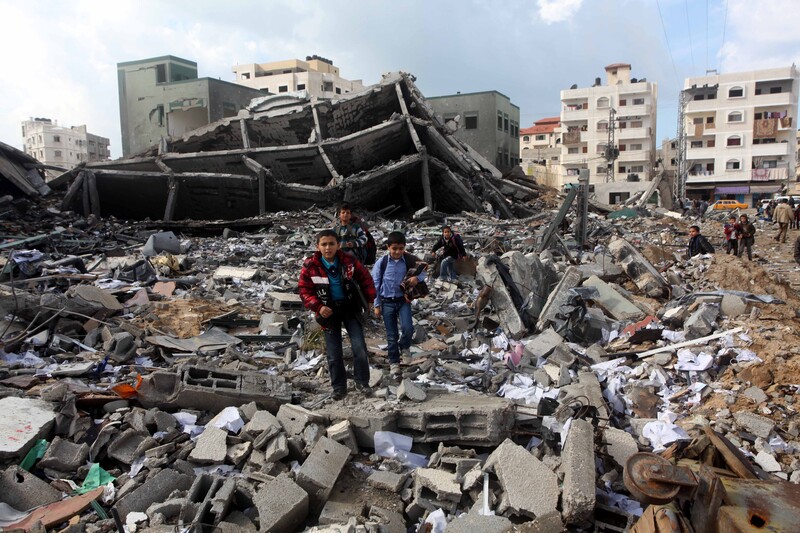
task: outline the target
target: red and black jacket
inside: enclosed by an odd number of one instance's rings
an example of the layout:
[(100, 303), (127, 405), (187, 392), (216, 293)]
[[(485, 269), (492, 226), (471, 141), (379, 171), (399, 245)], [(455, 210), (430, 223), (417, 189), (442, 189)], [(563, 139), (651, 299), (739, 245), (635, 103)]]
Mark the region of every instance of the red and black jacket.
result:
[[(305, 261), (301, 271), (298, 283), (299, 294), (305, 307), (318, 314), (321, 306), (333, 307), (333, 300), (327, 270), (323, 264), (321, 252), (317, 251)], [(337, 255), (339, 270), (346, 299), (358, 307), (362, 307), (359, 301), (360, 297), (353, 286), (354, 283), (359, 286), (367, 304), (371, 304), (377, 296), (370, 272), (358, 260), (338, 249)]]

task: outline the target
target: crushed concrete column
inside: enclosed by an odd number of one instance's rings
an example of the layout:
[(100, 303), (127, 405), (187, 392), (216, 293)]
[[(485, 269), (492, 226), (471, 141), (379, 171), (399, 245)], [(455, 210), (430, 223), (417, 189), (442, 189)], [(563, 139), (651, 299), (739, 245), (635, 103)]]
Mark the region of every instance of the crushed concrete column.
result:
[(623, 238), (615, 238), (608, 246), (608, 251), (630, 279), (651, 298), (660, 298), (667, 294), (669, 287), (666, 281), (647, 259), (633, 246)]
[(575, 524), (588, 519), (592, 516), (595, 504), (595, 472), (593, 427), (590, 422), (580, 419), (575, 419), (571, 422), (562, 453), (562, 467), (564, 471), (564, 477), (562, 497), (563, 517), (566, 524)]
[(491, 295), (491, 303), (496, 310), (502, 327), (509, 337), (518, 339), (524, 335), (526, 331), (525, 326), (514, 304), (510, 294), (498, 272), (496, 266), (487, 264), (486, 257), (481, 257), (478, 263), (476, 273), (476, 277), (489, 286), (493, 288)]

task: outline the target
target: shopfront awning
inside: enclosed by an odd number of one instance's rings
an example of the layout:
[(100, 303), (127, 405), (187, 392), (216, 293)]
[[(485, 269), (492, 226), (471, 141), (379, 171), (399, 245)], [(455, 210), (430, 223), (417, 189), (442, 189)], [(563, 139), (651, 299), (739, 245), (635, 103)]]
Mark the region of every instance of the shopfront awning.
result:
[(713, 189), (715, 188), (714, 184), (687, 184), (686, 186), (686, 190), (708, 190)]
[(721, 186), (715, 188), (715, 194), (720, 195), (727, 194), (738, 195), (747, 195), (750, 191), (750, 186)]
[(750, 192), (754, 194), (760, 194), (780, 192), (782, 188), (782, 186), (778, 184), (771, 185), (750, 185)]

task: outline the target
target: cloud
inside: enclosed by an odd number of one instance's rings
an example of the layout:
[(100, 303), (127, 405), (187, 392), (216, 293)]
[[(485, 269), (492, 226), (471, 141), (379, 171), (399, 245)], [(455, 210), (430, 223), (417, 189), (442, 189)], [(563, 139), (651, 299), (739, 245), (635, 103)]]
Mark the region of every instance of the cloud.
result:
[(572, 18), (580, 8), (583, 0), (537, 0), (539, 17), (548, 25), (553, 23), (566, 21)]

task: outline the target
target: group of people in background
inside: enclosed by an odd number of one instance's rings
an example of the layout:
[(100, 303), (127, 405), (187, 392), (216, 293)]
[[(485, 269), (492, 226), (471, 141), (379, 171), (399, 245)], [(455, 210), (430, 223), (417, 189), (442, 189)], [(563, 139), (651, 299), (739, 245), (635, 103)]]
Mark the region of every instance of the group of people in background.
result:
[[(395, 378), (401, 377), (401, 357), (406, 363), (411, 361), (410, 349), (414, 330), (411, 303), (417, 298), (427, 295), (426, 277), (428, 265), (418, 257), (406, 251), (406, 236), (400, 231), (391, 231), (386, 238), (386, 253), (376, 261), (369, 252), (370, 236), (366, 227), (353, 213), (350, 205), (341, 205), (338, 211), (338, 222), (333, 228), (320, 231), (316, 237), (316, 252), (304, 261), (298, 283), (299, 292), (304, 306), (313, 312), (324, 333), (327, 361), (334, 400), (340, 400), (347, 395), (347, 376), (343, 359), (342, 326), (347, 330), (354, 359), (353, 374), (356, 390), (367, 396), (372, 394), (369, 382), (369, 362), (362, 321), (365, 314), (371, 312), (377, 318), (382, 318), (386, 331), (387, 347), (390, 375)], [(434, 256), (439, 250), (440, 268), (440, 280), (456, 281), (455, 261), (467, 256), (461, 237), (448, 226), (444, 226), (440, 237), (432, 249)], [(371, 259), (375, 261), (371, 271), (367, 269)]]
[[(789, 198), (783, 198), (780, 202), (773, 199), (766, 203), (758, 207), (758, 215), (769, 221), (777, 221), (777, 215), (776, 211), (780, 208), (781, 204), (785, 203), (789, 206), (788, 219), (789, 229), (800, 229), (800, 202), (796, 202), (794, 198), (790, 196)], [(786, 209), (781, 209), (785, 213)], [(787, 218), (784, 213), (783, 218)]]

